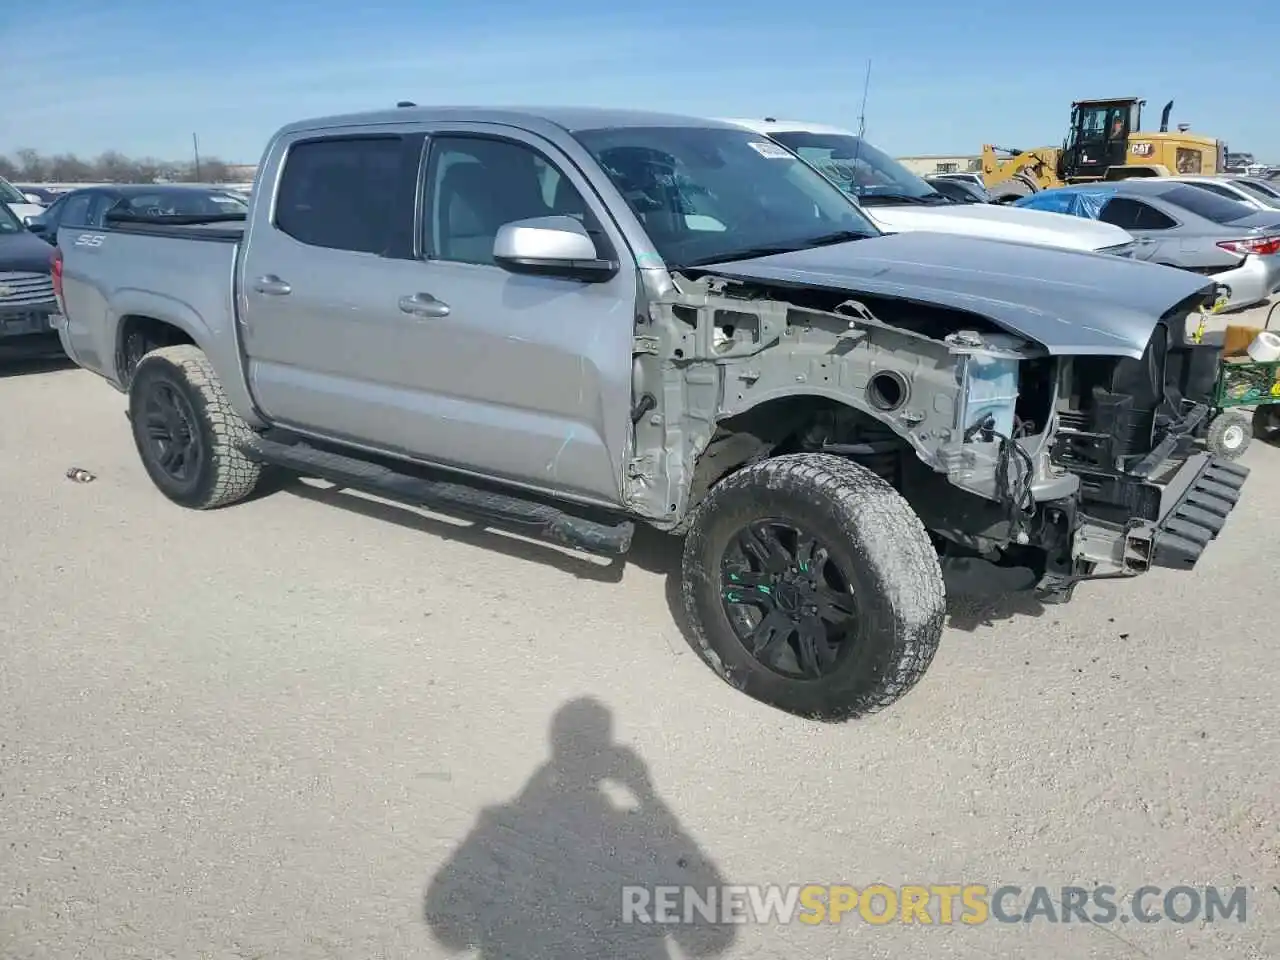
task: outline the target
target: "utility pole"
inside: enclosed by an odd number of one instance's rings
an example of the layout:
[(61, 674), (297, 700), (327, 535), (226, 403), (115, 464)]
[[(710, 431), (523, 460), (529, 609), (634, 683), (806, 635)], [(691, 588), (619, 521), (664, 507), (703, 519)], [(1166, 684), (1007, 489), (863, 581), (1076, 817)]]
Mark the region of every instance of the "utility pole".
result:
[(200, 165), (200, 159), (197, 134), (194, 131), (192, 135), (195, 166), (195, 182), (201, 182)]

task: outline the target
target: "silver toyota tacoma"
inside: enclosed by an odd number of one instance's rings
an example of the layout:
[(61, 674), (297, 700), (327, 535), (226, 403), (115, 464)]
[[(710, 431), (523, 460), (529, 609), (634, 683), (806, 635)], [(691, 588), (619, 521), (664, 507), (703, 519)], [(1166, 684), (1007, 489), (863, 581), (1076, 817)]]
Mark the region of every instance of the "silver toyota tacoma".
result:
[(1155, 566), (1190, 570), (1235, 505), (1248, 472), (1200, 449), (1215, 350), (1187, 342), (1187, 319), (1215, 294), (1206, 277), (1110, 256), (918, 232), (883, 236), (839, 189), (784, 147), (739, 126), (675, 116), (597, 110), (436, 109), (405, 107), (290, 124), (268, 143), (247, 216), (111, 220), (105, 228), (62, 227), (56, 237), (63, 345), (76, 362), (125, 392), (138, 454), (159, 491), (184, 508), (212, 509), (247, 497), (268, 465), (609, 556), (627, 552), (637, 523), (683, 536), (683, 597), (691, 644), (722, 678), (756, 699), (817, 720), (845, 720), (894, 702), (923, 676), (943, 635), (946, 592), (1033, 590), (1047, 601), (1066, 601), (1080, 580), (1134, 577)]

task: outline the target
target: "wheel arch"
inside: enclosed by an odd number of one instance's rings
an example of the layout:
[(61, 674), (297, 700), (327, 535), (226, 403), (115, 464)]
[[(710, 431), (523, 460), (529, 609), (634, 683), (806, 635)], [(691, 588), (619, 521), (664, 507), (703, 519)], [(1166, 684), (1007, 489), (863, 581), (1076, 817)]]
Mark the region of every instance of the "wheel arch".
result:
[(687, 516), (714, 486), (744, 466), (764, 458), (801, 449), (805, 431), (829, 418), (843, 416), (888, 429), (899, 440), (902, 452), (915, 451), (901, 422), (874, 409), (869, 402), (851, 402), (849, 393), (809, 386), (805, 388), (781, 390), (753, 399), (750, 405), (734, 409), (730, 415), (719, 420), (710, 440), (695, 462), (689, 493)]

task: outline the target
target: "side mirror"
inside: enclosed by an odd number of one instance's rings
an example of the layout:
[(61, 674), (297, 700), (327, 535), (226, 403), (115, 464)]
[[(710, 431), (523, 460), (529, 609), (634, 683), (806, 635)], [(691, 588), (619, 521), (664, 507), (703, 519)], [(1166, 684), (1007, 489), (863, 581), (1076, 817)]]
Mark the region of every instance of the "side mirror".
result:
[(44, 201), (36, 194), (26, 193), (23, 195), (27, 202), (41, 206), (45, 205)]
[(618, 263), (600, 258), (594, 241), (579, 221), (569, 216), (551, 216), (514, 221), (500, 226), (493, 245), (493, 258), (496, 264), (513, 273), (557, 277), (593, 282), (605, 281), (616, 275), (619, 269)]

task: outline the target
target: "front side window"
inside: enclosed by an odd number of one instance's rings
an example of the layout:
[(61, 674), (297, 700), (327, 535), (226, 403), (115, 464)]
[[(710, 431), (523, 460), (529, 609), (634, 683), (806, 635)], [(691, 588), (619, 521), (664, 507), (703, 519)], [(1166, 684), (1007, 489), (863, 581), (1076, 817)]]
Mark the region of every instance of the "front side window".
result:
[(366, 137), (338, 137), (295, 143), (288, 151), (276, 196), (275, 221), (277, 228), (299, 242), (313, 246), (364, 253), (385, 253), (392, 242), (397, 217), (412, 217), (412, 210), (397, 210), (395, 202), (405, 157), (400, 136), (370, 136)]
[(670, 267), (695, 266), (877, 235), (879, 231), (841, 190), (788, 150), (763, 135), (735, 128), (669, 127), (624, 127), (581, 131), (574, 134), (605, 171), (647, 233), (654, 246)]
[(1113, 197), (1102, 209), (1098, 219), (1129, 230), (1162, 230), (1177, 226), (1176, 221), (1148, 204), (1131, 198), (1121, 197)]
[(537, 217), (571, 216), (590, 229), (594, 223), (578, 190), (556, 167), (530, 146), (504, 139), (460, 135), (433, 137), (428, 166), (426, 216), (424, 220), (423, 248), (429, 258), (455, 262), (491, 265), (494, 241), (500, 227), (514, 221)]
[(24, 194), (18, 190), (6, 180), (0, 177), (0, 203), (5, 204), (25, 204), (29, 203)]

